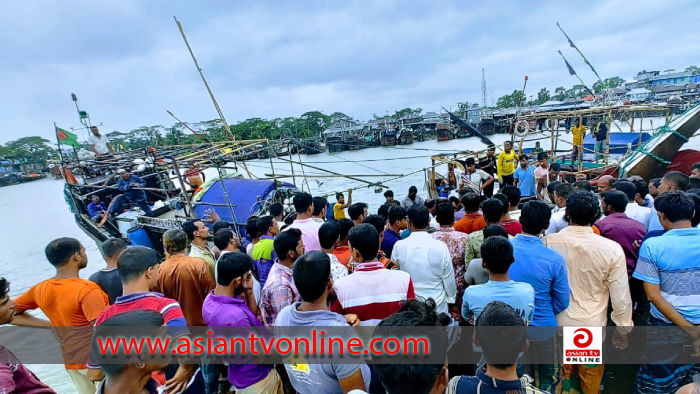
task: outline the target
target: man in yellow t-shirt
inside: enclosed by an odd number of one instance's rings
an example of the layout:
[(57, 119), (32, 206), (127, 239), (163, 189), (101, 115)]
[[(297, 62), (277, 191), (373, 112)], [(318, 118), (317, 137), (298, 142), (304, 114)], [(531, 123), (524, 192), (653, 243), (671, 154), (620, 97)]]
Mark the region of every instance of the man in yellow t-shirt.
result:
[(518, 163), (518, 156), (512, 149), (512, 145), (510, 141), (506, 141), (504, 144), (504, 150), (499, 153), (497, 161), (497, 169), (499, 178), (503, 185), (514, 185), (514, 179), (513, 175)]
[(581, 161), (584, 153), (582, 148), (583, 144), (583, 140), (586, 133), (586, 127), (581, 124), (580, 118), (576, 119), (574, 127), (572, 129), (573, 138), (573, 142), (572, 164), (576, 163), (580, 156)]
[(345, 209), (352, 204), (352, 189), (348, 189), (348, 201), (346, 205), (345, 200), (344, 193), (337, 193), (336, 195), (337, 203), (333, 205), (333, 209), (334, 219), (337, 220), (346, 219)]

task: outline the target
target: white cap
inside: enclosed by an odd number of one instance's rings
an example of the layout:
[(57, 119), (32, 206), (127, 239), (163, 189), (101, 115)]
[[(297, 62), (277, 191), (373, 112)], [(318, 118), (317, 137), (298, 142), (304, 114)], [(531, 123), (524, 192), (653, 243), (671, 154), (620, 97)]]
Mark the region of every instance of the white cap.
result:
[(117, 170), (117, 174), (121, 174), (126, 172), (126, 170), (122, 168), (123, 169), (119, 169)]

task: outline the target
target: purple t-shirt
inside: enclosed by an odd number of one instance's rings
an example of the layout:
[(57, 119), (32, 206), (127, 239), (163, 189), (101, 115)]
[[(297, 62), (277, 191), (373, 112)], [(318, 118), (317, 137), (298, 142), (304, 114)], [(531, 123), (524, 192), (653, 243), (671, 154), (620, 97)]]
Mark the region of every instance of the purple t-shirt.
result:
[(636, 220), (629, 217), (624, 213), (614, 213), (598, 221), (595, 225), (600, 232), (600, 235), (616, 242), (622, 247), (625, 254), (627, 266), (627, 270), (630, 277), (634, 271), (638, 257), (638, 251), (633, 245), (635, 241), (642, 240), (646, 233), (646, 227)]
[[(213, 332), (213, 336), (225, 338), (249, 337), (250, 331), (244, 329), (237, 329), (237, 327), (265, 327), (242, 299), (216, 295), (212, 291), (206, 298), (203, 304), (202, 312), (203, 318)], [(272, 369), (272, 365), (246, 364), (228, 364), (228, 380), (238, 389), (244, 389), (266, 378)]]

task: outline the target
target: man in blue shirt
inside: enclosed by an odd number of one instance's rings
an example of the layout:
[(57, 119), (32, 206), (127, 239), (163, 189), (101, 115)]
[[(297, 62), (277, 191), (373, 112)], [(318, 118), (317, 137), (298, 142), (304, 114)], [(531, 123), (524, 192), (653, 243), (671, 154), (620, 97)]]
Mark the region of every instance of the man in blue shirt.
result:
[[(136, 202), (146, 215), (150, 217), (154, 216), (152, 211), (146, 200), (146, 195), (144, 191), (139, 189), (134, 189), (134, 187), (145, 187), (146, 183), (144, 180), (124, 169), (118, 170), (119, 179), (117, 185), (120, 191), (124, 192), (124, 196), (131, 202)], [(113, 205), (121, 205), (124, 201), (119, 201)], [(119, 207), (113, 208), (118, 212), (120, 211)]]
[(520, 156), (520, 166), (515, 170), (514, 175), (515, 182), (521, 192), (521, 197), (536, 196), (535, 167), (528, 165), (528, 156), (524, 154)]
[[(659, 194), (669, 191), (679, 190), (684, 191), (688, 189), (689, 183), (689, 178), (686, 174), (676, 171), (672, 171), (665, 174), (660, 183), (657, 189)], [(664, 229), (659, 219), (656, 208), (652, 208), (651, 212), (650, 221), (648, 228), (648, 232)]]
[(104, 203), (100, 201), (100, 197), (97, 195), (92, 195), (91, 199), (92, 201), (87, 207), (89, 215), (92, 220), (97, 220), (100, 215), (106, 214), (107, 209)]
[[(533, 287), (535, 294), (535, 310), (532, 323), (528, 330), (528, 338), (531, 342), (530, 350), (536, 358), (536, 353), (547, 354), (554, 352), (554, 342), (558, 324), (555, 316), (567, 308), (570, 301), (570, 290), (565, 260), (559, 253), (544, 246), (539, 237), (547, 229), (551, 215), (551, 211), (546, 203), (539, 201), (529, 201), (522, 207), (520, 221), (523, 231), (510, 241), (514, 250), (515, 263), (510, 267), (509, 273), (512, 280), (529, 283)], [(555, 372), (554, 365), (542, 364), (528, 365), (530, 376), (536, 377), (535, 386), (549, 392), (555, 383), (553, 379)]]

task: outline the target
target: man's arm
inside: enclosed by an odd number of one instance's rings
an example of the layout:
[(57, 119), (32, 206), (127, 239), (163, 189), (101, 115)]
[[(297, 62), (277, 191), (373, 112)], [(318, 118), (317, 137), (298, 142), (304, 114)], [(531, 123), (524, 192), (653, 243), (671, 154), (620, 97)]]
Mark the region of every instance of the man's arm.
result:
[[(494, 182), (494, 177), (484, 172), (487, 176), (487, 179), (483, 182), (482, 183), (479, 190), (479, 195), (483, 190), (485, 188)], [(482, 179), (483, 181), (483, 176)]]
[(363, 368), (359, 368), (355, 373), (348, 377), (343, 379), (339, 379), (339, 383), (342, 391), (346, 394), (353, 390), (360, 390), (364, 391), (368, 388), (365, 385), (362, 369)]
[(131, 176), (137, 181), (137, 183), (141, 185), (141, 187), (143, 187), (147, 185), (146, 181), (145, 181), (139, 177), (134, 175)]
[(41, 319), (35, 317), (28, 313), (20, 312), (14, 316), (14, 318), (11, 323), (12, 324), (17, 326), (38, 327), (52, 327), (52, 324), (48, 321)]
[(618, 326), (618, 330), (621, 334), (625, 334), (629, 331), (621, 327), (633, 327), (634, 325), (632, 318), (632, 304), (629, 287), (629, 282), (627, 274), (626, 262), (624, 253), (620, 249), (620, 253), (613, 263), (612, 268), (606, 280), (609, 291), (613, 309), (611, 316), (612, 321)]
[(644, 289), (648, 299), (661, 313), (675, 325), (682, 327), (695, 326), (689, 322), (669, 303), (663, 298), (660, 292), (660, 287), (658, 284), (654, 284), (647, 282), (643, 282)]
[(570, 303), (570, 287), (568, 279), (567, 267), (562, 259), (560, 267), (555, 276), (550, 293), (553, 301), (553, 311), (555, 315), (558, 314), (567, 309)]
[(352, 189), (349, 189), (348, 192), (348, 198), (347, 203), (342, 205), (341, 208), (341, 209), (345, 209), (352, 205)]
[(502, 173), (504, 157), (504, 152), (500, 152), (497, 158), (497, 175), (499, 179), (502, 179)]
[(442, 278), (443, 286), (445, 290), (446, 294), (446, 302), (449, 304), (454, 304), (456, 299), (457, 292), (451, 256), (445, 244), (444, 251), (442, 261), (443, 270), (442, 274)]
[(101, 157), (101, 155), (97, 150), (94, 144), (91, 145), (91, 149), (96, 155), (96, 157)]

